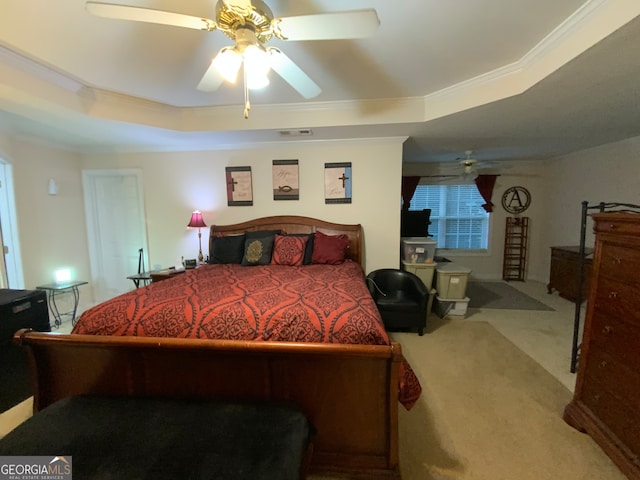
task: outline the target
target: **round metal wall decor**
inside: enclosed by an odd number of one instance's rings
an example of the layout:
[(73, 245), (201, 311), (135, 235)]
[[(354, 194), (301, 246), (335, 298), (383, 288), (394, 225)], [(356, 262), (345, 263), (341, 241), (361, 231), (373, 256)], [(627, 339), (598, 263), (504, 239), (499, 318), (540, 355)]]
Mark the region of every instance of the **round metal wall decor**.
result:
[(525, 188), (521, 186), (514, 186), (507, 189), (502, 196), (502, 206), (507, 212), (515, 215), (520, 214), (526, 210), (530, 206), (531, 200), (530, 192)]

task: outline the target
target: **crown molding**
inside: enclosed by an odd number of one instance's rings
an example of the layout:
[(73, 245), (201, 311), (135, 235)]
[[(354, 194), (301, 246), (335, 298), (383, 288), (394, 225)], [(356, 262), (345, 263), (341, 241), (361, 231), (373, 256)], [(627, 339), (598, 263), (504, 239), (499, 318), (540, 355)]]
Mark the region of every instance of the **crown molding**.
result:
[(409, 138), (405, 136), (395, 136), (393, 137), (359, 138), (323, 139), (304, 139), (293, 141), (288, 140), (274, 141), (261, 141), (249, 143), (244, 142), (223, 144), (218, 143), (212, 144), (206, 149), (202, 149), (200, 144), (198, 150), (250, 150), (261, 149), (266, 147), (273, 148), (299, 148), (300, 144), (307, 146), (315, 146), (340, 145), (349, 146), (391, 144), (397, 144), (401, 145)]
[(242, 105), (187, 107), (181, 109), (182, 129), (187, 131), (214, 130), (280, 129), (297, 128), (302, 124), (307, 128), (329, 127), (337, 125), (365, 125), (418, 122), (423, 120), (424, 104), (424, 97), (395, 98), (280, 104), (257, 104), (252, 106), (248, 119), (244, 119), (242, 112)]
[[(319, 146), (360, 146), (383, 145), (391, 144), (400, 146), (407, 140), (407, 136), (394, 136), (390, 137), (360, 138), (322, 139), (287, 141), (259, 141), (247, 142), (247, 141), (223, 143), (217, 140), (187, 142), (183, 144), (163, 145), (155, 145), (151, 147), (147, 145), (120, 145), (117, 149), (117, 153), (125, 154), (159, 152), (160, 153), (177, 152), (240, 151), (244, 150), (251, 151), (267, 148), (278, 149), (298, 149), (306, 147)], [(79, 150), (84, 154), (97, 154), (114, 153), (114, 148), (107, 146), (97, 145), (87, 146)]]
[(69, 91), (77, 92), (86, 86), (83, 83), (67, 74), (62, 73), (49, 66), (42, 64), (4, 46), (0, 44), (0, 63), (8, 65), (26, 73), (33, 75), (38, 78)]
[[(209, 132), (223, 134), (232, 130), (241, 132), (274, 130), (303, 127), (308, 128), (361, 126), (420, 123), (522, 93), (559, 68), (640, 14), (640, 0), (589, 0), (517, 61), (425, 96), (376, 99), (279, 104), (253, 104), (248, 120), (243, 118), (241, 104), (220, 106), (180, 107), (93, 87), (0, 44), (0, 63), (59, 88), (52, 99), (47, 91), (48, 106), (96, 118), (169, 130), (179, 134), (184, 132), (197, 134)], [(229, 148), (239, 148), (235, 142), (229, 142)], [(325, 142), (321, 139), (308, 139), (309, 142)], [(272, 145), (284, 144), (289, 142), (276, 142)]]
[(589, 0), (517, 61), (440, 90), (425, 96), (425, 121), (461, 111), (522, 93), (591, 47), (640, 14), (640, 3), (636, 0)]

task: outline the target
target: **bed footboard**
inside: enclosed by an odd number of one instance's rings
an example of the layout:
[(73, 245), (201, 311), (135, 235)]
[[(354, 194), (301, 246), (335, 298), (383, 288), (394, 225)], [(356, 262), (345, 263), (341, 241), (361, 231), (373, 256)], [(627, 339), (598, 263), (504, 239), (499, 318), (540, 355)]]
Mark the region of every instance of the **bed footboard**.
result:
[(323, 344), (131, 337), (116, 337), (46, 333), (22, 330), (16, 333), (14, 340), (28, 349), (32, 374), (35, 411), (40, 410), (60, 399), (79, 394), (152, 397), (280, 400), (294, 403), (302, 408), (317, 429), (311, 471), (324, 474), (341, 474), (353, 478), (399, 478), (398, 459), (398, 374), (402, 357), (399, 343), (388, 346)]

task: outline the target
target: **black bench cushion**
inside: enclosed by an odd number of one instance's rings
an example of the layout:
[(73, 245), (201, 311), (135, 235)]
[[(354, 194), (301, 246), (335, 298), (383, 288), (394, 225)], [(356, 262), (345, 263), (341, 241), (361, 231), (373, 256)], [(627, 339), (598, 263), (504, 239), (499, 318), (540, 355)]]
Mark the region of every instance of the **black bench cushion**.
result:
[(73, 479), (160, 479), (299, 480), (301, 467), (313, 430), (305, 415), (295, 408), (279, 404), (120, 397), (78, 396), (59, 401), (39, 412), (0, 440), (0, 455), (43, 455), (72, 456)]

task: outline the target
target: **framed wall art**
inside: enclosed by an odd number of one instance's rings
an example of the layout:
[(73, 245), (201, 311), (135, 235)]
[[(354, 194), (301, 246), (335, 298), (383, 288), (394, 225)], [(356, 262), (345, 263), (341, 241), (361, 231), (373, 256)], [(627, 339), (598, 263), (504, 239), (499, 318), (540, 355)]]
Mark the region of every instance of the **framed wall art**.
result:
[(228, 206), (253, 206), (251, 167), (225, 167), (226, 173), (227, 196)]
[(342, 162), (338, 163), (325, 163), (325, 204), (344, 204), (352, 202), (352, 167), (351, 162)]
[(274, 200), (299, 200), (299, 187), (298, 164), (298, 159), (293, 160), (273, 160), (272, 172), (273, 184), (273, 196)]

